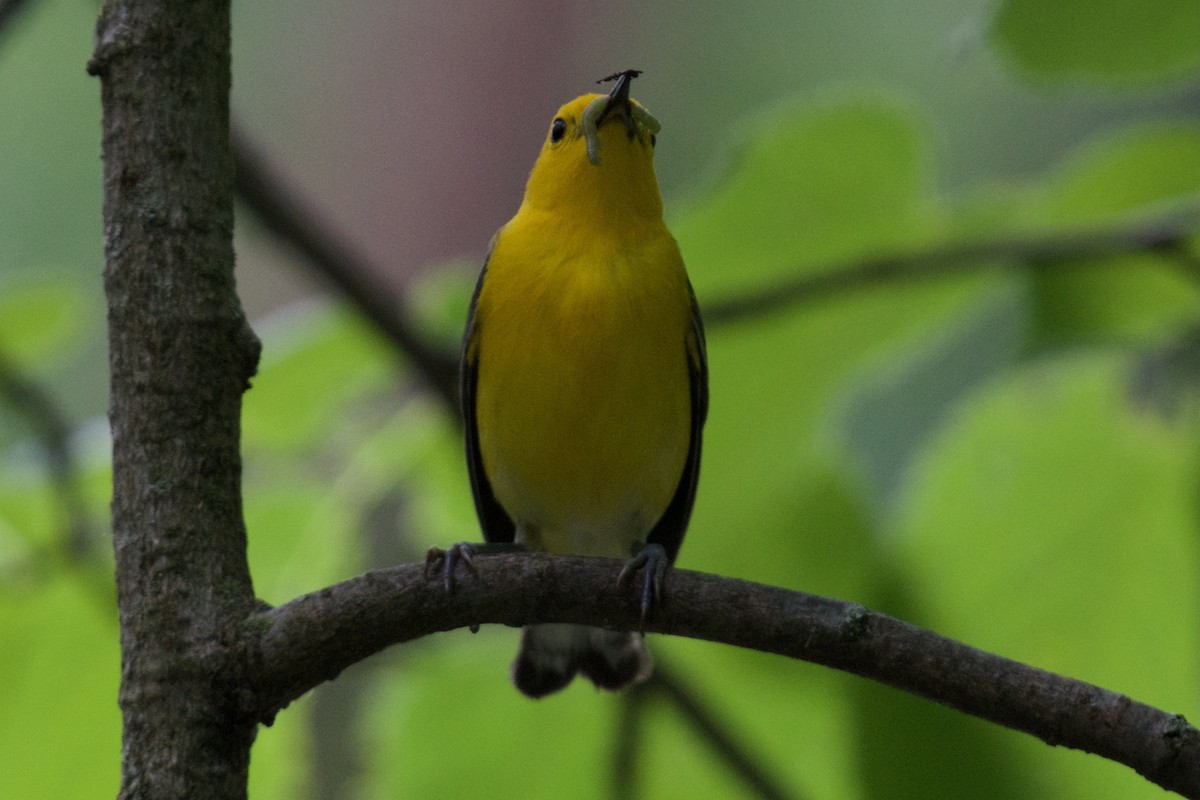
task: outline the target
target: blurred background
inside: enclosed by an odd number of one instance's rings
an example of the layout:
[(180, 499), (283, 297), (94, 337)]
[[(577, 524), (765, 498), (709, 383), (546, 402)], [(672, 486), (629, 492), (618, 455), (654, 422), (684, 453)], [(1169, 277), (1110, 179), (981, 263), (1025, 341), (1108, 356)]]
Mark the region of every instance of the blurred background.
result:
[[(233, 116), (241, 145), (352, 264), (359, 281), (412, 321), (429, 345), (454, 351), (490, 235), (512, 215), (554, 109), (618, 68), (644, 69), (633, 92), (664, 124), (655, 154), (666, 207), (708, 322), (712, 399), (700, 493), (679, 565), (857, 601), (986, 649), (1200, 719), (1200, 415), (1200, 4), (1194, 0), (859, 3), (332, 3), (258, 1), (235, 5)], [(254, 745), (252, 798), (511, 797), (642, 797), (1161, 797), (1128, 768), (1043, 743), (828, 669), (700, 642), (651, 637), (666, 680), (628, 696), (600, 695), (584, 684), (534, 704), (507, 684), (516, 631), (443, 634), (377, 655), (287, 709)], [(109, 488), (99, 85), (84, 73), (97, 8), (89, 2), (7, 1), (0, 11), (0, 633), (0, 797), (113, 796), (120, 764), (119, 659), (107, 526)], [(244, 411), (245, 492), (251, 566), (259, 596), (274, 604), (380, 565), (419, 559), (428, 545), (477, 538), (455, 413), (314, 261), (243, 202), (237, 217), (238, 289), (265, 351)], [(681, 692), (754, 766), (766, 795), (734, 770), (679, 699)], [(775, 298), (768, 311), (733, 304), (754, 293)], [(900, 265), (891, 275), (857, 271), (882, 259)], [(818, 292), (817, 275), (854, 276)]]

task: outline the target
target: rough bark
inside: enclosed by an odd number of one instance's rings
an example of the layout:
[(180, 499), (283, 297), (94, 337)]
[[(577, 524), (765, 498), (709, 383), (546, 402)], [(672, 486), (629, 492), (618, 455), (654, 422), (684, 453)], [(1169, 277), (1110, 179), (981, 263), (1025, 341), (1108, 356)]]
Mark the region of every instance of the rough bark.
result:
[(257, 362), (258, 344), (237, 302), (233, 274), (233, 178), (229, 138), (230, 38), (228, 1), (113, 0), (106, 5), (97, 25), (97, 48), (87, 68), (101, 78), (103, 113), (105, 284), (109, 310), (114, 488), (112, 513), (122, 657), (120, 702), (124, 723), (121, 798), (244, 798), (254, 721), (237, 717), (231, 699), (238, 679), (234, 646), (227, 634), (254, 606), (240, 496), (239, 418), (241, 398)]

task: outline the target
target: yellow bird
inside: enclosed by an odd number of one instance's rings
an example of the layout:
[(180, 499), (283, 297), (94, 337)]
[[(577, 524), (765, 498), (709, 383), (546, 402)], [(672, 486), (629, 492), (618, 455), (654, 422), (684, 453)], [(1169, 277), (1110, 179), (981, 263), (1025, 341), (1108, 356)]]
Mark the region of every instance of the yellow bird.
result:
[[(703, 327), (679, 250), (665, 223), (652, 160), (659, 124), (628, 92), (637, 71), (629, 70), (606, 78), (616, 83), (608, 95), (588, 94), (569, 102), (555, 113), (517, 213), (495, 236), (475, 290), (465, 336), (461, 380), (468, 466), (477, 512), (487, 543), (511, 542), (548, 553), (629, 558), (627, 571), (645, 567), (644, 613), (667, 564), (675, 561), (695, 498), (707, 401), (707, 373)], [(565, 687), (578, 671), (602, 688), (617, 690), (649, 676), (652, 664), (640, 633), (562, 624), (526, 626), (512, 672), (513, 683), (525, 694), (537, 698)]]

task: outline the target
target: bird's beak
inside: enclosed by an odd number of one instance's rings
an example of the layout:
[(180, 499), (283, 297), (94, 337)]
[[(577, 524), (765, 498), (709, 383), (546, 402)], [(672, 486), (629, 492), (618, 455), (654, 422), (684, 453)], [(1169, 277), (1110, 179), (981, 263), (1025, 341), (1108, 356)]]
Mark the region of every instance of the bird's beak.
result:
[(608, 96), (608, 103), (603, 113), (597, 121), (596, 127), (599, 128), (611, 118), (618, 118), (624, 121), (628, 132), (631, 138), (636, 135), (637, 130), (631, 106), (630, 93), (630, 85), (637, 72), (631, 70), (619, 74), (616, 78), (615, 83)]

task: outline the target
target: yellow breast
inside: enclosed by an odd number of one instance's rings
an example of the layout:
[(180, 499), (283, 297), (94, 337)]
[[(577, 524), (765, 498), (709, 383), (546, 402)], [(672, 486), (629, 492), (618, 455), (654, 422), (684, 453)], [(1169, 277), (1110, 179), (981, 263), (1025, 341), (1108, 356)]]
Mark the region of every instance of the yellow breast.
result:
[(512, 518), (528, 547), (556, 552), (625, 557), (661, 516), (678, 484), (689, 445), (691, 409), (686, 345), (690, 309), (685, 270), (674, 241), (660, 221), (618, 237), (567, 229), (555, 217), (527, 210), (507, 225), (496, 238), (476, 307), (478, 375), (475, 410), (482, 461), (497, 499)]

